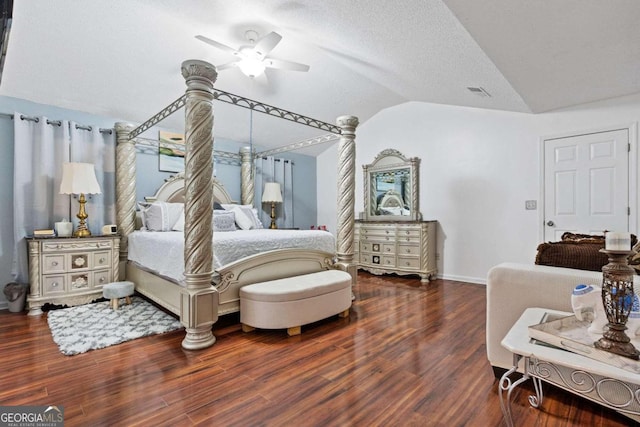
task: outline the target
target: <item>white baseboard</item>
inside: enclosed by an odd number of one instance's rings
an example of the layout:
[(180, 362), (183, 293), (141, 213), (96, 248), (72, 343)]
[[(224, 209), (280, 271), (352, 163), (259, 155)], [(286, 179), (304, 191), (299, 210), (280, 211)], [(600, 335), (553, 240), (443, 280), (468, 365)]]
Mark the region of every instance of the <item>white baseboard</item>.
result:
[(485, 285), (486, 287), (486, 278), (478, 278), (465, 276), (451, 275), (443, 275), (437, 274), (437, 278), (446, 280), (459, 281), (464, 282)]

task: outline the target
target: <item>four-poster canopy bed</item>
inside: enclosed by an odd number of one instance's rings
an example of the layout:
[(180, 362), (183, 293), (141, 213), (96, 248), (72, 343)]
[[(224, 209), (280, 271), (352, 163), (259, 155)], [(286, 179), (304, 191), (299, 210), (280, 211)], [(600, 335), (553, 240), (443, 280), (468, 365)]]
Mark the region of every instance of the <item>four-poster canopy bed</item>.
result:
[[(354, 260), (355, 132), (359, 120), (352, 116), (339, 116), (336, 126), (251, 100), (213, 89), (217, 74), (215, 67), (203, 61), (189, 60), (182, 63), (182, 71), (187, 87), (184, 95), (137, 128), (127, 123), (116, 123), (116, 198), (117, 220), (121, 234), (120, 263), (127, 266), (120, 269), (135, 285), (138, 292), (178, 315), (186, 330), (182, 346), (186, 349), (202, 349), (215, 343), (211, 328), (220, 315), (239, 310), (238, 289), (247, 284), (310, 273), (328, 269), (340, 269), (348, 272), (355, 284), (356, 268)], [(214, 150), (213, 123), (214, 112), (212, 102), (215, 99), (330, 132), (339, 136), (338, 183), (338, 212), (335, 251), (299, 248), (276, 249), (252, 255), (214, 268), (213, 213), (214, 200), (220, 203), (232, 203), (231, 199), (220, 183), (213, 177)], [(186, 155), (184, 175), (169, 179), (159, 190), (153, 198), (170, 202), (184, 202), (184, 280), (182, 286), (148, 271), (129, 261), (129, 238), (136, 230), (136, 188), (135, 137), (183, 106), (185, 110)], [(240, 151), (241, 165), (241, 204), (253, 205), (254, 195), (253, 172), (253, 153), (247, 147)], [(299, 142), (290, 147), (304, 147), (309, 142)]]

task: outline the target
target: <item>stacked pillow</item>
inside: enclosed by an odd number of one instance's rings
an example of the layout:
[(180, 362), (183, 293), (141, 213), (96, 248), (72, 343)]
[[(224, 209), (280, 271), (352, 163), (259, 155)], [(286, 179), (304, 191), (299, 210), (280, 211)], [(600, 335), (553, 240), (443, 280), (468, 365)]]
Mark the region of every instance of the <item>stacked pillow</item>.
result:
[(222, 204), (221, 206), (226, 210), (233, 212), (235, 215), (235, 220), (237, 227), (243, 230), (256, 229), (262, 229), (264, 228), (259, 218), (257, 210), (252, 205)]
[[(142, 219), (143, 229), (150, 231), (184, 231), (184, 203), (172, 203), (161, 201), (156, 201), (152, 203), (138, 203)], [(229, 204), (221, 205), (214, 201), (213, 222), (214, 231), (235, 231), (237, 228), (245, 230), (254, 229), (262, 229), (263, 226), (258, 217), (257, 210), (250, 205), (243, 205)]]

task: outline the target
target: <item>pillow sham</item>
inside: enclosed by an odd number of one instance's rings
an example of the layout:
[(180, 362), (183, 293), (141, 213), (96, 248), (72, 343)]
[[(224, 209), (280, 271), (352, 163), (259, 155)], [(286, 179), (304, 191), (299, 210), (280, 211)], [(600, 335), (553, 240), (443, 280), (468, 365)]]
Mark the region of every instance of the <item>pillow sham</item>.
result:
[[(213, 214), (212, 219), (213, 228), (215, 232), (221, 232), (236, 231), (235, 216), (234, 212), (228, 211), (223, 209), (221, 210), (214, 210)], [(175, 231), (184, 231), (185, 221), (184, 211), (183, 213), (171, 230)]]
[[(258, 211), (252, 205), (246, 204), (248, 205), (228, 204), (222, 204), (222, 207), (227, 210), (231, 210), (237, 208), (241, 210), (247, 218), (248, 217), (251, 221), (253, 225), (249, 228), (243, 228), (238, 224), (239, 227), (243, 229), (263, 229), (264, 227), (259, 218)], [(236, 218), (236, 224), (237, 222), (237, 216)]]
[(157, 201), (150, 204), (148, 203), (137, 203), (140, 209), (143, 227), (150, 231), (171, 231), (174, 226), (178, 221), (181, 215), (183, 215), (184, 205), (183, 203), (170, 203), (161, 201)]
[(223, 232), (236, 231), (236, 226), (235, 213), (231, 211), (223, 210), (215, 210), (213, 216), (213, 227), (215, 232)]
[(235, 218), (235, 222), (240, 229), (245, 230), (249, 230), (255, 228), (255, 226), (252, 217), (248, 216), (242, 208), (238, 205), (236, 205), (227, 210), (234, 213)]

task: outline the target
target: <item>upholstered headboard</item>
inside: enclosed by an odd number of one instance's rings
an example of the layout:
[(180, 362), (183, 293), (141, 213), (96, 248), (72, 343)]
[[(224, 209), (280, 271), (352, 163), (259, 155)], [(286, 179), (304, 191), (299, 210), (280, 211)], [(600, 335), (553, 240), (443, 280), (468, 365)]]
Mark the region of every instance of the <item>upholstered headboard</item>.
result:
[[(153, 196), (146, 196), (145, 201), (149, 203), (156, 201), (162, 201), (172, 203), (184, 203), (184, 188), (185, 180), (183, 172), (176, 175), (165, 180)], [(221, 204), (231, 204), (236, 203), (227, 192), (220, 181), (214, 178), (213, 181), (213, 200)], [(140, 211), (136, 211), (136, 216), (134, 228), (138, 231), (142, 226), (142, 220)]]
[[(144, 197), (147, 202), (162, 201), (177, 203), (184, 202), (184, 186), (185, 180), (183, 172), (176, 175), (166, 180), (153, 196)], [(230, 204), (235, 203), (223, 186), (221, 182), (214, 178), (213, 181), (213, 200), (221, 204)]]

